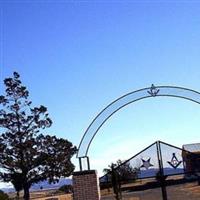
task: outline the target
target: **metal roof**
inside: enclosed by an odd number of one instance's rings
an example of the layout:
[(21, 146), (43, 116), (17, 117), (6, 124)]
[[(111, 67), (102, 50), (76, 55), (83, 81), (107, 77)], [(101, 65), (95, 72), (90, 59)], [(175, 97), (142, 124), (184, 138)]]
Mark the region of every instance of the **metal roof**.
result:
[(186, 144), (182, 146), (183, 149), (187, 151), (194, 152), (200, 152), (200, 143), (196, 143), (192, 144)]

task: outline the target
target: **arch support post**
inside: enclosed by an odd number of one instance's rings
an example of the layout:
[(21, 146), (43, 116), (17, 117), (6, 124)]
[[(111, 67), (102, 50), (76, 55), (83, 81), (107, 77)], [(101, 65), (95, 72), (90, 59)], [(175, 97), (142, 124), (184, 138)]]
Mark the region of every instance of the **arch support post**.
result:
[(90, 170), (90, 164), (89, 157), (87, 156), (83, 156), (85, 157), (79, 157), (78, 160), (79, 158), (79, 163), (80, 171)]
[(99, 179), (97, 175), (97, 171), (95, 170), (86, 170), (84, 171), (74, 172), (73, 175), (73, 189), (74, 191), (73, 196), (73, 200), (100, 200), (100, 194)]

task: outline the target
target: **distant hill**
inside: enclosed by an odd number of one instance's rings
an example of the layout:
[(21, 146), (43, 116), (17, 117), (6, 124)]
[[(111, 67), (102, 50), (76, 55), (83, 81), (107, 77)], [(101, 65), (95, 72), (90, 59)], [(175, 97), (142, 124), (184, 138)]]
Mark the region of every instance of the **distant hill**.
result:
[[(63, 185), (71, 185), (72, 183), (72, 179), (68, 178), (61, 178), (58, 183), (53, 184), (49, 184), (48, 181), (44, 181), (33, 185), (30, 190), (31, 191), (36, 191), (41, 190), (42, 187), (42, 190), (49, 189), (57, 189), (61, 187)], [(0, 188), (2, 190), (7, 193), (13, 192), (15, 191), (14, 188), (10, 187), (11, 188)]]
[[(155, 177), (158, 172), (158, 169), (153, 168), (151, 169), (145, 170), (141, 170), (141, 173), (139, 174), (139, 178), (154, 177)], [(163, 171), (164, 171), (164, 175), (169, 175), (178, 174), (182, 174), (184, 173), (184, 169), (182, 168), (176, 168), (178, 169), (170, 168), (164, 168)]]
[[(157, 172), (158, 174), (159, 169), (157, 168), (150, 168), (152, 169), (145, 170), (141, 170), (139, 174), (138, 173), (138, 178), (141, 179), (145, 178), (156, 177)], [(173, 175), (182, 174), (184, 173), (184, 169), (182, 168), (176, 168), (178, 169), (170, 168), (167, 167), (163, 169), (164, 171), (164, 175)], [(100, 182), (106, 182), (107, 180), (106, 176), (102, 176), (101, 178), (100, 176)]]
[(66, 178), (61, 178), (58, 183), (53, 184), (49, 184), (48, 181), (44, 181), (40, 183), (36, 184), (33, 185), (30, 190), (32, 191), (39, 190), (40, 190), (41, 186), (43, 189), (55, 189), (59, 188), (63, 185), (72, 185), (72, 179)]

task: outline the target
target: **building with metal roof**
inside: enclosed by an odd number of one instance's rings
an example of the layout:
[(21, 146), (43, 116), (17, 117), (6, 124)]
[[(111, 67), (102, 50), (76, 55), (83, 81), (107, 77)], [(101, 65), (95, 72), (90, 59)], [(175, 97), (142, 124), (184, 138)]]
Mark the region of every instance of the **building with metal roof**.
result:
[(193, 144), (186, 144), (182, 146), (182, 154), (183, 160), (185, 171), (186, 173), (190, 174), (199, 173), (200, 171), (200, 143), (195, 143)]
[(200, 152), (200, 143), (194, 143), (192, 144), (186, 144), (182, 146), (182, 150), (183, 149), (187, 151), (195, 153)]

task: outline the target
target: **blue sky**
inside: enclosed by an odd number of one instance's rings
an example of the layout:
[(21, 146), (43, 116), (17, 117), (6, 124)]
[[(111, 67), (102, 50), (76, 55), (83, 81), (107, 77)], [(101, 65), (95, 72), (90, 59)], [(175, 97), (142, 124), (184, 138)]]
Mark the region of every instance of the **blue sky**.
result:
[[(21, 78), (30, 91), (30, 95), (35, 105), (43, 104), (47, 106), (54, 123), (51, 129), (44, 131), (68, 139), (78, 146), (82, 135), (93, 118), (109, 103), (120, 96), (134, 90), (149, 86), (153, 83), (157, 85), (175, 85), (187, 87), (200, 91), (200, 3), (196, 1), (68, 1), (3, 1), (1, 3), (1, 26), (0, 47), (1, 51), (0, 68), (0, 79), (1, 83), (5, 77), (11, 76), (13, 71), (17, 71), (21, 74)], [(93, 143), (89, 152), (92, 168), (99, 169), (99, 172), (112, 161), (128, 158), (141, 149), (159, 139), (180, 146), (185, 143), (200, 142), (199, 133), (200, 106), (196, 104), (178, 99), (159, 98), (143, 100), (128, 106), (114, 115), (100, 130)], [(3, 92), (3, 85), (1, 84), (0, 89)]]

